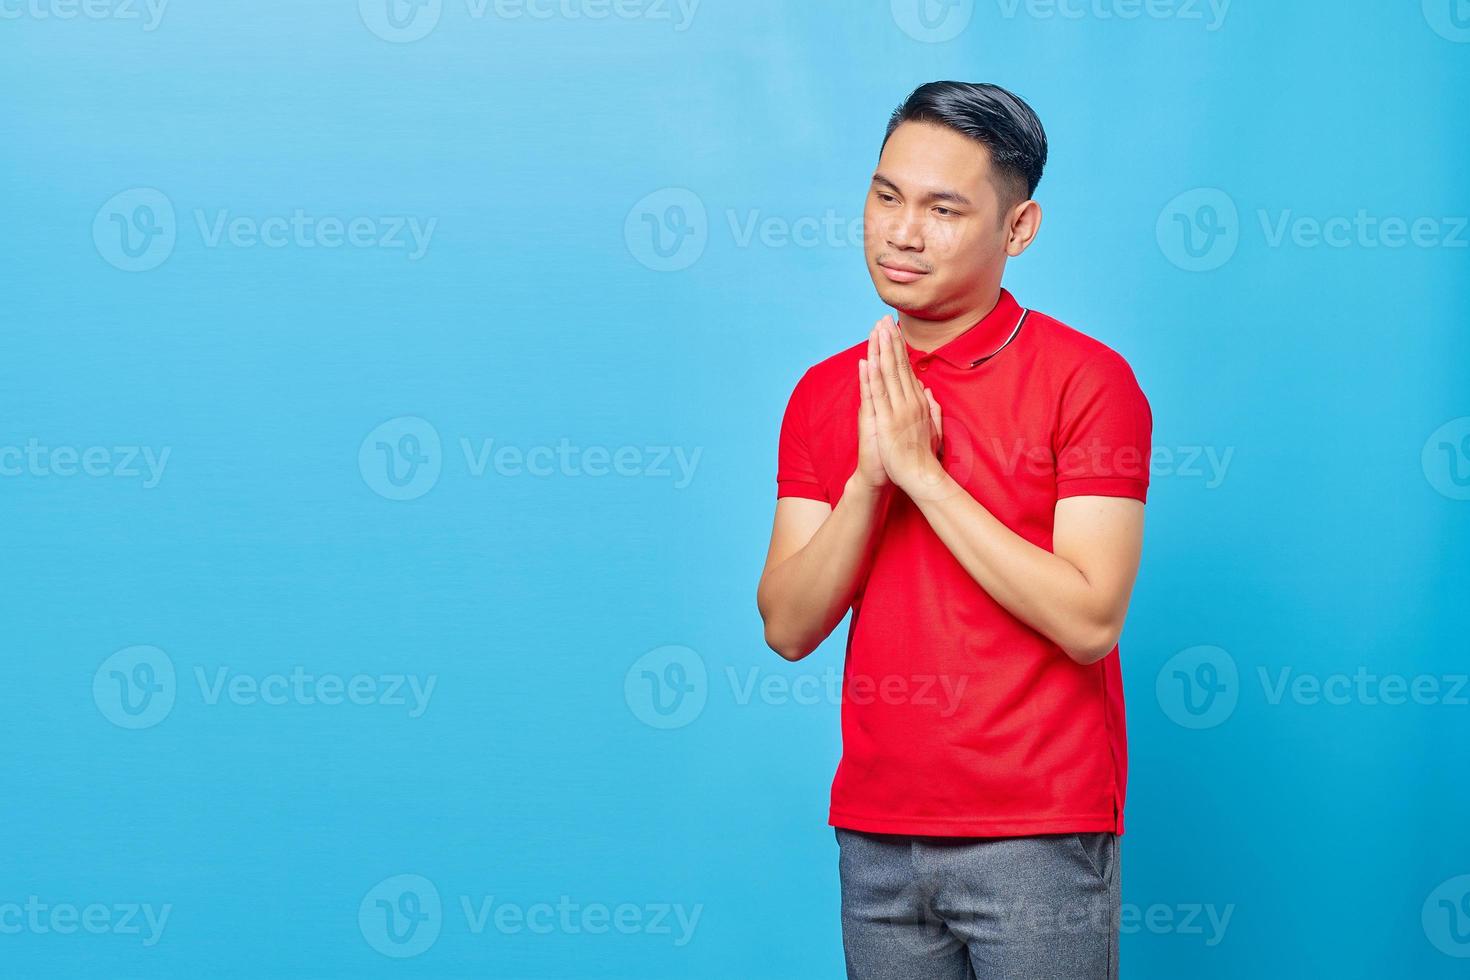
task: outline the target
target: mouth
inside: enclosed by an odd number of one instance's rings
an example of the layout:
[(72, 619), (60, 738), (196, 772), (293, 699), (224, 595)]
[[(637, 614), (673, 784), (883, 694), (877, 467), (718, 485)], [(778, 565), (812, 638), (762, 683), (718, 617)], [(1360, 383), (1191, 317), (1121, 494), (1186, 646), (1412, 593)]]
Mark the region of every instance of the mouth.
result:
[(908, 267), (886, 264), (878, 261), (878, 266), (890, 281), (901, 283), (911, 283), (923, 277), (927, 272), (914, 269)]

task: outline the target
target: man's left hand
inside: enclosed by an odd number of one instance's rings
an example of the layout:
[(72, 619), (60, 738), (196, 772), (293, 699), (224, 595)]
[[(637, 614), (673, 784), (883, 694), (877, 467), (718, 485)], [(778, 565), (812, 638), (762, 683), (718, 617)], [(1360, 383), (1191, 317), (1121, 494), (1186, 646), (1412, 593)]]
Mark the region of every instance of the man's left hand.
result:
[(862, 398), (871, 401), (876, 420), (879, 455), (891, 480), (911, 496), (938, 488), (945, 476), (938, 455), (942, 441), (942, 416), (940, 407), (933, 393), (919, 382), (908, 359), (907, 347), (891, 317), (884, 317), (870, 333)]

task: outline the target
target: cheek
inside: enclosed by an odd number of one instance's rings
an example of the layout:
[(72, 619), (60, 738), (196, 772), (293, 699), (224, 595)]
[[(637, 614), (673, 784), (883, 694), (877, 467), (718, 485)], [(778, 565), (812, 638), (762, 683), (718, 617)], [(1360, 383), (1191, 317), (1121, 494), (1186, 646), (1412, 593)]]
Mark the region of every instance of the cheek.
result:
[(973, 225), (969, 223), (936, 222), (930, 227), (927, 241), (937, 254), (965, 258), (983, 245), (978, 239)]
[(1004, 249), (1005, 238), (991, 229), (984, 229), (972, 224), (964, 228), (948, 227), (936, 233), (933, 239), (935, 253), (945, 257), (947, 263), (957, 270), (970, 271), (986, 266), (996, 254)]
[(865, 248), (873, 251), (881, 242), (883, 237), (881, 219), (870, 201), (865, 207), (862, 216), (863, 220), (862, 231)]

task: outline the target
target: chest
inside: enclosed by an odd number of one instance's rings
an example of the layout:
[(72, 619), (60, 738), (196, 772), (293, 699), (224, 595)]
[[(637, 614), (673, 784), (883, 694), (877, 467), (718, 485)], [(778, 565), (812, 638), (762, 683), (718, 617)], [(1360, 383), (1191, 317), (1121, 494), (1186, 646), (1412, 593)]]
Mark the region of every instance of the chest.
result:
[[(986, 365), (970, 370), (955, 368), (932, 358), (915, 366), (927, 368), (917, 375), (939, 401), (943, 421), (941, 465), (954, 480), (1007, 526), (1037, 543), (1049, 542), (1056, 502), (1058, 394), (1041, 373), (1028, 371), (1022, 358), (1005, 365)], [(854, 367), (852, 381), (838, 389), (814, 416), (811, 437), (814, 465), (832, 500), (837, 500), (857, 463), (859, 394)]]

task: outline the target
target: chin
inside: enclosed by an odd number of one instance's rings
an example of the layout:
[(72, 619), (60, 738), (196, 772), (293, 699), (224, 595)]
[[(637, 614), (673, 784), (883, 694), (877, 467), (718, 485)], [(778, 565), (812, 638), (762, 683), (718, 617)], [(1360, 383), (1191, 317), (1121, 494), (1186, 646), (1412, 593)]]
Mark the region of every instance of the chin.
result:
[(917, 289), (924, 281), (909, 284), (897, 283), (887, 279), (880, 271), (874, 279), (876, 292), (884, 303), (902, 313), (910, 313), (914, 315), (922, 305), (917, 294)]

